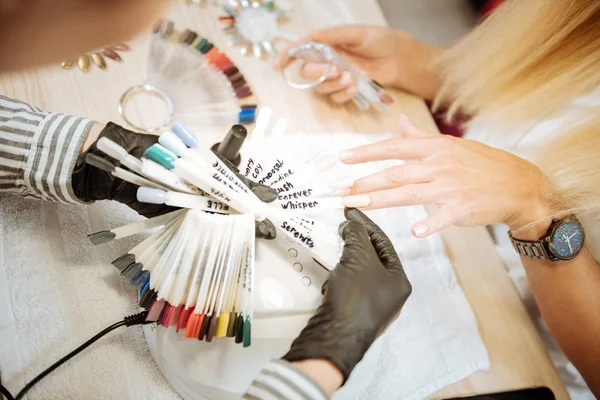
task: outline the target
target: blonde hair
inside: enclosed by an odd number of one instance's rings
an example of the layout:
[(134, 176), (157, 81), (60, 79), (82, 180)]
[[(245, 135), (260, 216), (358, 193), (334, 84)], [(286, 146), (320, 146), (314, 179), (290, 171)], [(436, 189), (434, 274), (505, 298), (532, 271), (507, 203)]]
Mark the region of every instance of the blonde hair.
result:
[[(573, 100), (600, 88), (600, 0), (507, 0), (479, 26), (459, 43), (444, 54), (438, 63), (442, 78), (442, 86), (434, 105), (449, 104), (448, 114), (450, 118), (458, 112), (473, 116), (479, 121), (504, 127), (540, 120), (556, 112)], [(588, 123), (562, 135), (538, 152), (537, 164), (550, 179), (548, 196), (557, 213), (566, 210), (600, 213), (600, 118), (596, 117), (600, 109), (596, 109)]]
[(586, 123), (557, 138), (542, 148), (537, 157), (537, 161), (544, 173), (551, 178), (550, 187), (546, 192), (548, 203), (557, 214), (576, 213), (587, 218), (599, 218), (600, 202), (600, 108), (594, 110), (599, 113)]

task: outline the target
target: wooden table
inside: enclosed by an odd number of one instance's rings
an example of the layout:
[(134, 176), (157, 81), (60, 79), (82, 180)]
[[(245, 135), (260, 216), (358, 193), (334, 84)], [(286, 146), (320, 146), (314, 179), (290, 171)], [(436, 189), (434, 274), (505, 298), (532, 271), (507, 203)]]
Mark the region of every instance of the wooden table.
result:
[[(491, 239), (484, 228), (453, 228), (445, 231), (443, 236), (459, 280), (479, 323), (479, 328), (490, 355), (492, 369), (473, 375), (457, 384), (445, 388), (431, 397), (436, 398), (541, 386), (550, 387), (558, 399), (567, 399), (568, 395), (493, 246)], [(189, 27), (213, 39), (221, 48), (226, 49), (251, 83), (261, 104), (272, 107), (274, 117), (285, 117), (296, 130), (310, 133), (344, 131), (369, 132), (393, 131), (396, 117), (403, 112), (418, 126), (433, 131), (437, 128), (422, 100), (403, 93), (395, 93), (399, 100), (393, 109), (383, 114), (357, 112), (349, 107), (335, 107), (309, 93), (287, 87), (280, 76), (272, 71), (266, 62), (243, 56), (235, 49), (228, 49), (215, 17), (221, 13), (214, 7), (187, 6), (179, 0), (174, 3), (169, 16), (181, 27)], [(93, 69), (88, 75), (77, 70), (63, 71), (58, 65), (19, 73), (0, 75), (0, 92), (34, 104), (44, 109), (86, 116), (101, 121), (112, 120), (123, 123), (117, 112), (117, 100), (129, 86), (142, 82), (148, 40), (143, 38), (132, 43), (134, 50), (130, 53), (123, 53), (124, 63), (119, 64), (109, 61), (108, 71)], [(300, 1), (292, 19), (284, 25), (287, 31), (305, 35), (310, 29), (333, 23), (356, 22), (384, 25), (385, 21), (375, 0), (314, 0), (312, 5), (309, 1)], [(218, 129), (211, 133), (204, 132), (210, 142), (217, 141), (225, 131)], [(150, 115), (154, 112), (151, 104), (144, 111)]]

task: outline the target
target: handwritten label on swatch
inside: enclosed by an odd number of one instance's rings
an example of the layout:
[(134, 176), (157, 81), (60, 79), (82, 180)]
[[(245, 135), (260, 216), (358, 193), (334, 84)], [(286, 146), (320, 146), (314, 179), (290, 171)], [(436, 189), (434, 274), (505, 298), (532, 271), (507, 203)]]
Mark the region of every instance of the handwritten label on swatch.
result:
[(287, 171), (285, 171), (279, 174), (270, 185), (270, 186), (274, 186), (285, 180), (290, 177), (294, 174), (294, 173), (295, 172), (288, 168)]
[(231, 185), (228, 181), (224, 180), (218, 173), (214, 173), (212, 177), (219, 182), (225, 185), (230, 189), (234, 191), (237, 191), (236, 187)]
[(209, 200), (207, 202), (207, 208), (212, 209), (219, 211), (225, 211), (229, 210), (229, 206), (223, 203), (215, 201)]
[(278, 198), (279, 201), (287, 200), (303, 198), (312, 196), (313, 189), (306, 189), (304, 190), (300, 190), (296, 192), (288, 193), (279, 195)]
[(254, 160), (250, 158), (248, 161), (245, 171), (245, 176), (247, 177), (251, 176), (252, 179), (257, 179), (263, 170), (263, 168), (260, 164), (256, 164), (256, 167)]
[(314, 242), (312, 238), (311, 237), (300, 232), (294, 227), (290, 225), (285, 221), (282, 222), (281, 228), (292, 234), (294, 238), (298, 240), (299, 242), (304, 244), (308, 247), (310, 248), (314, 248)]
[(225, 202), (229, 202), (232, 200), (225, 194), (218, 190), (213, 187), (211, 187), (210, 190), (210, 194), (213, 196), (223, 200)]
[(232, 173), (224, 164), (219, 161), (214, 161), (216, 162), (212, 165), (216, 170), (216, 171), (226, 178), (227, 180), (238, 188), (242, 189), (244, 191), (248, 190), (242, 184), (237, 181), (236, 176), (232, 175)]
[(264, 184), (280, 171), (284, 164), (284, 161), (277, 159), (274, 165), (270, 168), (265, 176), (258, 181), (259, 184)]
[(288, 201), (284, 203), (281, 203), (281, 207), (285, 210), (301, 210), (312, 209), (317, 207), (319, 203), (318, 201)]
[(307, 230), (308, 233), (312, 232), (312, 230), (315, 224), (315, 221), (306, 219), (299, 216), (295, 216), (289, 219), (291, 220), (291, 221), (298, 224), (298, 225)]
[(285, 183), (283, 186), (275, 188), (278, 194), (285, 192), (288, 192), (293, 189), (294, 189), (294, 185), (293, 184), (289, 182), (285, 182)]

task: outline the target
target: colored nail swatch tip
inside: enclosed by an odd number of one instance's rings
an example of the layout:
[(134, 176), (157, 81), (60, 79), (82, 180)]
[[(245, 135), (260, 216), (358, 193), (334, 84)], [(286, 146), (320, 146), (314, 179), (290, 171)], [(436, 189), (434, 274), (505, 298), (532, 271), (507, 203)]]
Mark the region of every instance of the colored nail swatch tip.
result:
[(183, 141), (185, 145), (191, 148), (196, 147), (197, 143), (197, 139), (194, 133), (182, 122), (178, 120), (172, 127), (173, 133)]
[(243, 341), (244, 327), (244, 320), (242, 315), (240, 314), (237, 319), (236, 321), (235, 328), (235, 343), (242, 343)]
[(234, 312), (230, 312), (229, 318), (226, 335), (228, 337), (235, 337), (235, 323), (237, 319), (237, 314)]
[(207, 330), (206, 339), (204, 339), (208, 342), (211, 342), (214, 336), (215, 336), (219, 321), (219, 317), (215, 315), (212, 315), (210, 319), (209, 326)]
[(176, 160), (177, 160), (177, 156), (162, 146), (157, 144), (155, 144), (150, 147), (144, 152), (144, 157), (149, 159), (159, 164), (168, 169), (172, 169)]
[(247, 317), (243, 324), (243, 347), (247, 347), (250, 346), (251, 342), (251, 322), (249, 317)]
[(226, 336), (229, 323), (229, 319), (230, 317), (229, 313), (221, 313), (219, 317), (219, 321), (215, 336), (219, 338), (222, 338)]
[(200, 340), (204, 340), (206, 336), (208, 327), (211, 319), (211, 316), (209, 316), (203, 315), (203, 318), (201, 326), (198, 335), (198, 339)]

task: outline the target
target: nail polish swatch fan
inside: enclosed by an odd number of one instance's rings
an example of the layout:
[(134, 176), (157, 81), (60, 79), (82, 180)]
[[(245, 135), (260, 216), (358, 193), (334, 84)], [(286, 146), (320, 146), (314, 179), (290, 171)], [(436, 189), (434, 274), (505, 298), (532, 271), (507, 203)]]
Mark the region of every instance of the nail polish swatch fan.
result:
[[(172, 21), (162, 20), (155, 28), (151, 35), (143, 82), (128, 89), (122, 97), (119, 112), (132, 127), (145, 132), (157, 132), (173, 123), (173, 119), (184, 120), (195, 126), (206, 128), (225, 127), (238, 123), (243, 124), (254, 123), (256, 116), (256, 102), (251, 88), (243, 74), (228, 56), (209, 39), (189, 29), (181, 31), (176, 29)], [(141, 92), (162, 98), (163, 102), (170, 104), (171, 109), (156, 115), (147, 116), (148, 110), (132, 102), (133, 95)], [(145, 122), (148, 118), (153, 120), (152, 126), (148, 126)], [(161, 120), (154, 124), (154, 119)]]
[[(307, 137), (303, 135), (285, 135), (285, 121), (278, 121), (269, 135), (265, 135), (269, 109), (264, 109), (253, 133), (243, 146), (240, 173), (255, 182), (270, 186), (278, 192), (278, 199), (268, 204), (260, 202), (235, 182), (235, 175), (182, 123), (159, 136), (159, 143), (148, 149), (141, 161), (99, 142), (100, 149), (153, 184), (138, 190), (138, 200), (164, 203), (186, 209), (129, 226), (92, 234), (89, 239), (99, 243), (150, 230), (150, 237), (113, 262), (123, 276), (140, 289), (140, 305), (150, 311), (149, 319), (159, 322), (146, 330), (147, 341), (165, 376), (186, 399), (223, 398), (242, 391), (258, 368), (270, 358), (284, 352), (293, 338), (297, 336), (321, 301), (321, 287), (340, 258), (342, 241), (337, 232), (339, 224), (344, 220), (340, 197), (336, 196), (333, 182), (348, 181), (349, 167), (339, 162), (335, 153), (327, 153), (314, 146), (307, 146)], [(275, 240), (254, 240), (254, 224), (249, 224), (246, 217), (255, 215), (258, 220), (267, 217), (279, 231)], [(190, 362), (200, 380), (190, 384), (177, 383), (180, 378), (188, 375)], [(201, 291), (205, 281), (207, 290)], [(197, 388), (188, 392), (190, 385)]]

